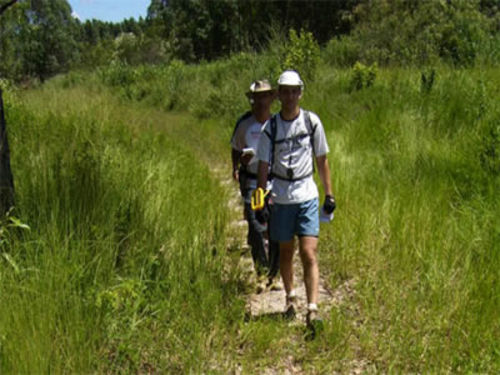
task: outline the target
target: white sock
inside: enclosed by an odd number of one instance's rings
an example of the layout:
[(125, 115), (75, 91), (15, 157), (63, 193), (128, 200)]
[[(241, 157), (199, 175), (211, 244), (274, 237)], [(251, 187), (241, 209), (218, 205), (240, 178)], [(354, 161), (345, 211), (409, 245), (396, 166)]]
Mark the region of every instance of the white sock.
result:
[(287, 295), (287, 298), (292, 298), (296, 297), (296, 292), (293, 288)]
[(309, 303), (307, 307), (308, 311), (318, 311), (318, 308), (316, 303)]

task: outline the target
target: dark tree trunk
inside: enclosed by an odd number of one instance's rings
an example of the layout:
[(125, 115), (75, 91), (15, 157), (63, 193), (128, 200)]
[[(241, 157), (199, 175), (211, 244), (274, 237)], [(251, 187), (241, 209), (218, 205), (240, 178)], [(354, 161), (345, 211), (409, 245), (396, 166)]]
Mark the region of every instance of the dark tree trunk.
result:
[(14, 184), (10, 166), (10, 155), (7, 137), (6, 123), (5, 119), (2, 95), (2, 91), (0, 87), (0, 216), (4, 216), (14, 205)]
[(0, 15), (7, 10), (10, 6), (14, 5), (17, 1), (18, 0), (11, 0), (6, 3), (2, 5), (0, 5)]

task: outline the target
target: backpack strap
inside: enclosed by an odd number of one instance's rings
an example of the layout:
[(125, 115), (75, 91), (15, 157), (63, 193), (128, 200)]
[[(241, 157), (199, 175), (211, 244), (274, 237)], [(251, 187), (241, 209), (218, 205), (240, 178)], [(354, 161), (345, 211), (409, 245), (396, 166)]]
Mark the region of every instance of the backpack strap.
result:
[(275, 175), (272, 171), (274, 163), (275, 157), (275, 148), (277, 129), (277, 123), (276, 114), (271, 117), (270, 122), (270, 134), (269, 132), (265, 130), (264, 133), (269, 139), (270, 141), (270, 152), (271, 156), (269, 173), (268, 180), (272, 180), (275, 176)]
[(315, 170), (315, 166), (314, 159), (316, 153), (314, 145), (314, 136), (317, 126), (318, 125), (313, 126), (310, 115), (310, 111), (304, 110), (304, 113), (305, 123), (310, 139), (311, 146), (312, 152), (312, 170), (314, 175)]
[(275, 148), (277, 132), (277, 121), (276, 114), (271, 117), (271, 124), (270, 122), (271, 128), (271, 176), (272, 174), (272, 169), (274, 164), (275, 154)]
[(275, 144), (283, 142), (287, 139), (276, 140), (277, 134), (277, 121), (276, 114), (271, 117), (270, 123), (271, 133), (264, 132), (269, 138), (271, 142), (271, 171), (270, 175), (272, 178), (276, 177), (276, 178), (292, 182), (301, 180), (305, 178), (309, 177), (314, 174), (315, 170), (314, 158), (315, 154), (314, 141), (314, 136), (316, 129), (317, 125), (313, 126), (310, 116), (309, 111), (303, 110), (305, 123), (307, 130), (307, 134), (310, 140), (312, 152), (312, 159), (311, 157), (312, 166), (311, 173), (301, 177), (297, 178), (291, 178), (278, 175), (273, 172), (273, 169), (275, 157)]
[(310, 115), (310, 111), (304, 110), (304, 113), (305, 123), (308, 133), (310, 137), (311, 146), (313, 151), (314, 156), (315, 155), (314, 140), (314, 136), (317, 126), (318, 125), (313, 126)]

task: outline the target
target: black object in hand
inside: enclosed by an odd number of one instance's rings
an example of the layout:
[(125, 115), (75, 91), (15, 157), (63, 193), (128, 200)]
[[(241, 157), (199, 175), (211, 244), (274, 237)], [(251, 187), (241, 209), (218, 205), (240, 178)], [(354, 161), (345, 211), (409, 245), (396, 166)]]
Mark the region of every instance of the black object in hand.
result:
[(335, 199), (333, 196), (334, 195), (326, 195), (323, 207), (324, 212), (329, 215), (333, 213), (336, 208), (336, 204)]
[(266, 223), (269, 219), (269, 212), (266, 206), (263, 209), (255, 211), (255, 216), (258, 222), (262, 224)]

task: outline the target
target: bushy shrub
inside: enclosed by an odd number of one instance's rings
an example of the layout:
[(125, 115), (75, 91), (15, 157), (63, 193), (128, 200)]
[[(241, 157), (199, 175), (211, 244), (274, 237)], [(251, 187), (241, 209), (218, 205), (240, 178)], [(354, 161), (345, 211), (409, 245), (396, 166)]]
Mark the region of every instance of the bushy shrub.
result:
[(359, 50), (359, 60), (368, 63), (376, 61), (380, 64), (433, 64), (438, 59), (442, 59), (454, 65), (463, 66), (474, 64), (478, 56), (488, 42), (490, 36), (495, 34), (494, 25), (494, 20), (481, 13), (478, 1), (455, 0), (446, 2), (442, 1), (429, 1), (411, 2), (403, 0), (365, 2), (357, 7), (355, 12), (358, 22), (351, 36), (353, 43), (362, 46)]
[(347, 36), (341, 36), (343, 37), (336, 38), (336, 37), (330, 40), (322, 51), (322, 57), (325, 62), (330, 65), (342, 67), (348, 67), (353, 66), (359, 59), (361, 46), (352, 38)]
[(168, 109), (185, 109), (184, 106), (186, 99), (186, 88), (189, 84), (188, 71), (187, 67), (181, 60), (173, 60), (169, 65), (161, 69), (161, 74), (159, 84), (161, 85), (160, 90), (160, 96), (163, 96), (163, 105)]
[(376, 78), (378, 69), (377, 64), (375, 63), (369, 66), (367, 66), (359, 62), (357, 62), (354, 66), (352, 70), (352, 75), (350, 85), (351, 89), (356, 90), (360, 90), (372, 86)]
[(0, 88), (2, 91), (6, 91), (12, 89), (14, 86), (10, 80), (2, 78), (0, 78)]
[(132, 33), (122, 33), (114, 40), (112, 56), (113, 60), (132, 65), (137, 65), (145, 63), (164, 63), (171, 60), (171, 52), (169, 43), (158, 38), (154, 38), (146, 37), (142, 34), (138, 36)]
[(102, 81), (106, 84), (110, 86), (119, 86), (124, 87), (131, 84), (136, 81), (137, 77), (136, 71), (125, 63), (115, 61), (107, 66), (98, 70), (100, 76)]
[(138, 50), (139, 38), (135, 34), (131, 33), (121, 33), (114, 41), (114, 49), (113, 56), (114, 60), (121, 61), (127, 63), (134, 63), (134, 56), (136, 53), (137, 48)]
[(199, 101), (193, 102), (190, 106), (190, 111), (198, 118), (219, 118), (229, 117), (236, 118), (240, 112), (244, 110), (241, 105), (242, 101), (243, 93), (236, 93), (231, 85), (224, 85), (224, 87), (211, 89), (202, 96)]
[(474, 7), (473, 2), (465, 2), (463, 5), (462, 2), (456, 2), (455, 6), (444, 7), (441, 11), (446, 21), (435, 25), (438, 32), (435, 36), (436, 42), (438, 43), (440, 56), (451, 61), (454, 65), (473, 65), (481, 47), (486, 40), (489, 26), (488, 20)]
[(105, 39), (95, 45), (88, 43), (82, 43), (80, 47), (80, 64), (75, 64), (74, 67), (80, 67), (85, 68), (90, 67), (94, 68), (96, 67), (107, 66), (109, 62), (113, 60), (114, 48), (114, 41), (109, 39)]
[(307, 32), (302, 29), (298, 34), (294, 29), (290, 29), (289, 34), (289, 42), (287, 46), (285, 59), (283, 65), (283, 70), (288, 69), (293, 69), (299, 71), (302, 76), (305, 80), (310, 80), (314, 79), (320, 55), (320, 49), (318, 44), (314, 38), (311, 32)]

